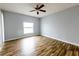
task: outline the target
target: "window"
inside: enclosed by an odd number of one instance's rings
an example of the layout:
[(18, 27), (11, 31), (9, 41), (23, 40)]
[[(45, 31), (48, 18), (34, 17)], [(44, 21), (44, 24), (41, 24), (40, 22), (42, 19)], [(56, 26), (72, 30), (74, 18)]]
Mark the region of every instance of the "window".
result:
[(24, 34), (31, 33), (33, 33), (33, 28), (34, 24), (32, 23), (24, 22), (23, 24), (24, 30)]

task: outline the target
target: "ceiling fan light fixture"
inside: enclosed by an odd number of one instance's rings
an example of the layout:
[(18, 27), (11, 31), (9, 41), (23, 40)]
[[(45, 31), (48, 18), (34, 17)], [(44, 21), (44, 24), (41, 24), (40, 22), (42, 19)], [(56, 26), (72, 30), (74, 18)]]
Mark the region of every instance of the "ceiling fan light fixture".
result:
[(32, 10), (29, 12), (37, 11), (37, 15), (39, 15), (39, 11), (44, 12), (46, 12), (46, 10), (42, 10), (42, 8), (46, 5), (42, 4), (41, 5), (39, 4), (38, 3), (34, 9), (36, 10)]

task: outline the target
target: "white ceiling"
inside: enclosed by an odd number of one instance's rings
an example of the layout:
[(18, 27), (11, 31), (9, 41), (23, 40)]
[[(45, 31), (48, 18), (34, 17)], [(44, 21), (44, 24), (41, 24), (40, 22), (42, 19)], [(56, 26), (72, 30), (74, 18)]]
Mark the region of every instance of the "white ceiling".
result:
[(40, 12), (39, 16), (38, 14), (37, 16), (36, 12), (28, 12), (34, 9), (33, 8), (36, 6), (36, 3), (0, 3), (0, 7), (1, 9), (9, 11), (23, 14), (32, 16), (37, 17), (41, 17), (54, 13), (61, 11), (74, 6), (79, 5), (79, 4), (75, 3), (44, 3), (45, 5), (45, 7), (41, 9), (45, 9), (46, 11), (46, 13)]

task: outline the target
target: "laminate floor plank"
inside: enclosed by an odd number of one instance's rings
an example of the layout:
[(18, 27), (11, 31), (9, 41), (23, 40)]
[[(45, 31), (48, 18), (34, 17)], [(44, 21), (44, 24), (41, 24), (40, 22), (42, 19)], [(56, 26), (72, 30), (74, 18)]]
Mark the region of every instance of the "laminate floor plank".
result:
[(47, 37), (41, 36), (33, 36), (35, 37), (23, 38), (19, 39), (5, 42), (3, 47), (2, 48), (1, 52), (0, 50), (0, 55), (3, 56), (79, 56), (79, 47), (71, 44), (67, 43), (54, 39), (52, 39)]

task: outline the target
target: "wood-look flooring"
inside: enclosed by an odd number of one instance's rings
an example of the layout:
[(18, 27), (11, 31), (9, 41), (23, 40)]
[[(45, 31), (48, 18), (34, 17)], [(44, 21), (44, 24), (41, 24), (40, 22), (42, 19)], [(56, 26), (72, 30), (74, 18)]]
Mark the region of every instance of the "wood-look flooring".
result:
[(27, 38), (15, 40), (5, 42), (3, 47), (1, 51), (0, 50), (0, 55), (3, 56), (78, 56), (79, 54), (79, 47), (77, 46), (76, 46), (66, 43), (53, 39), (42, 36), (37, 36), (33, 37)]

